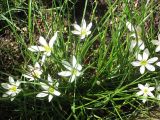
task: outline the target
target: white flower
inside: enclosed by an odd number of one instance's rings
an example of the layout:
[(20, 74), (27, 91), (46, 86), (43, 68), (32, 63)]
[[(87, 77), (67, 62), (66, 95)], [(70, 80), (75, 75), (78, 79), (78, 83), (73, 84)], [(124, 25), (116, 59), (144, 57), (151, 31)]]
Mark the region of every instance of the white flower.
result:
[(14, 80), (10, 75), (9, 77), (9, 84), (7, 83), (1, 83), (1, 85), (4, 89), (8, 90), (4, 95), (3, 93), (2, 97), (11, 97), (11, 101), (13, 101), (15, 96), (22, 90), (18, 88), (20, 86), (20, 82), (17, 80), (18, 81), (14, 81)]
[(29, 79), (31, 80), (29, 81), (32, 81), (36, 78), (40, 78), (40, 77), (42, 73), (43, 72), (39, 63), (37, 61), (34, 66), (34, 67), (30, 65), (28, 65), (29, 71), (28, 73), (22, 75), (25, 77)]
[(157, 46), (155, 52), (159, 52), (160, 50), (160, 33), (158, 36), (158, 40), (152, 40), (151, 42), (155, 45)]
[(83, 39), (91, 33), (91, 31), (90, 30), (92, 26), (92, 22), (89, 23), (87, 27), (86, 22), (83, 18), (81, 27), (77, 24), (73, 24), (73, 25), (75, 29), (74, 31), (70, 31), (74, 34), (79, 35), (81, 39)]
[(131, 48), (129, 49), (133, 50), (134, 47), (138, 46), (140, 50), (144, 50), (145, 46), (144, 43), (141, 38), (142, 34), (142, 30), (140, 26), (136, 26), (134, 29), (134, 27), (130, 22), (126, 22), (126, 25), (128, 29), (132, 32), (131, 37), (132, 37), (135, 39), (131, 41)]
[(136, 66), (141, 66), (140, 68), (140, 72), (142, 75), (145, 71), (145, 67), (150, 71), (155, 71), (155, 67), (152, 65), (150, 65), (158, 60), (158, 59), (159, 58), (155, 57), (148, 59), (149, 55), (149, 53), (148, 49), (145, 49), (143, 52), (143, 56), (139, 54), (138, 55), (137, 57), (138, 61), (135, 61), (131, 63), (132, 65), (138, 67)]
[(39, 42), (42, 46), (32, 46), (28, 48), (30, 51), (35, 52), (43, 51), (44, 53), (44, 55), (49, 56), (51, 55), (51, 50), (52, 52), (53, 45), (55, 42), (57, 38), (57, 32), (56, 32), (49, 42), (49, 43), (48, 45), (47, 41), (41, 36), (40, 35)]
[(40, 82), (41, 86), (42, 87), (44, 91), (43, 91), (36, 95), (36, 97), (44, 97), (48, 96), (49, 103), (52, 99), (53, 97), (53, 95), (59, 96), (61, 93), (58, 91), (54, 89), (56, 88), (57, 89), (59, 84), (58, 81), (54, 87), (53, 82), (51, 77), (48, 73), (48, 84), (47, 84)]
[(72, 65), (65, 61), (63, 61), (63, 64), (66, 69), (68, 69), (68, 71), (63, 71), (59, 73), (58, 74), (58, 75), (68, 77), (66, 76), (71, 76), (70, 82), (73, 82), (77, 76), (80, 76), (81, 72), (80, 71), (82, 70), (82, 66), (79, 64), (78, 64), (76, 59), (74, 55), (73, 57), (72, 61)]
[(158, 100), (160, 100), (160, 94), (158, 94), (157, 97)]
[(144, 103), (145, 103), (147, 99), (148, 96), (153, 97), (155, 96), (152, 94), (152, 91), (156, 88), (154, 87), (149, 87), (149, 84), (146, 83), (145, 86), (141, 84), (138, 84), (138, 88), (141, 90), (135, 94), (139, 96), (143, 95), (143, 100), (142, 98), (143, 102)]

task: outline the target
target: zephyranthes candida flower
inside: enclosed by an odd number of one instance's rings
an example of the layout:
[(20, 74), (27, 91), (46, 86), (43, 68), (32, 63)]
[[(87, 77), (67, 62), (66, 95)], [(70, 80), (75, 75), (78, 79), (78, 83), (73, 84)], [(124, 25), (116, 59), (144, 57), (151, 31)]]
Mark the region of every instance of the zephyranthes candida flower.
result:
[(146, 101), (148, 96), (153, 97), (155, 96), (152, 94), (152, 91), (156, 88), (154, 87), (149, 87), (149, 84), (146, 83), (145, 86), (141, 84), (138, 84), (138, 88), (141, 90), (135, 94), (139, 96), (143, 95), (143, 98), (142, 99), (144, 104)]
[(21, 90), (19, 87), (20, 85), (20, 81), (16, 80), (18, 81), (14, 81), (14, 80), (10, 75), (9, 78), (9, 84), (7, 83), (1, 83), (1, 85), (4, 89), (9, 90), (3, 94), (2, 97), (10, 97), (11, 99), (11, 101), (13, 101), (15, 97)]
[(158, 40), (152, 40), (151, 42), (155, 45), (157, 46), (155, 52), (159, 52), (160, 50), (160, 33), (158, 36)]
[(126, 22), (126, 25), (130, 32), (131, 31), (132, 32), (131, 37), (135, 38), (131, 41), (131, 45), (130, 47), (131, 51), (134, 47), (136, 47), (137, 45), (140, 50), (144, 50), (145, 46), (143, 41), (142, 38), (142, 30), (140, 26), (136, 26), (134, 27), (130, 22)]
[(44, 52), (44, 55), (49, 56), (51, 55), (51, 52), (54, 44), (57, 38), (57, 31), (51, 39), (50, 40), (48, 44), (47, 41), (41, 36), (40, 35), (39, 42), (41, 45), (42, 46), (32, 46), (28, 48), (29, 50), (33, 52), (37, 52), (41, 51)]
[(59, 89), (58, 88), (59, 83), (57, 82), (54, 86), (54, 83), (50, 75), (48, 73), (48, 84), (40, 82), (41, 86), (43, 89), (44, 90), (35, 96), (38, 97), (44, 97), (48, 96), (48, 101), (50, 102), (52, 99), (54, 95), (59, 96), (61, 93), (55, 89)]
[(42, 73), (43, 72), (39, 63), (37, 61), (34, 66), (34, 67), (30, 65), (28, 65), (29, 71), (25, 74), (22, 75), (27, 78), (31, 81), (32, 81), (37, 78), (41, 78), (40, 77)]
[(140, 72), (142, 75), (145, 71), (145, 67), (146, 68), (150, 71), (155, 71), (155, 67), (152, 65), (150, 65), (158, 60), (158, 59), (159, 58), (155, 57), (148, 59), (149, 55), (149, 53), (148, 49), (146, 49), (143, 51), (143, 55), (139, 54), (137, 56), (138, 61), (135, 61), (131, 63), (132, 65), (138, 67), (136, 66), (140, 66)]
[(82, 66), (79, 64), (78, 64), (76, 59), (75, 56), (73, 56), (72, 61), (72, 65), (65, 61), (63, 61), (63, 64), (66, 69), (68, 69), (68, 71), (63, 71), (59, 73), (58, 74), (58, 75), (66, 77), (69, 76), (71, 76), (70, 82), (73, 82), (77, 76), (80, 76), (81, 72), (80, 71), (82, 70)]
[(73, 25), (75, 29), (75, 30), (71, 32), (74, 34), (79, 35), (81, 39), (83, 39), (91, 33), (90, 28), (91, 30), (92, 24), (93, 23), (88, 23), (90, 24), (86, 25), (86, 22), (83, 18), (81, 26), (77, 25), (79, 24), (73, 24)]

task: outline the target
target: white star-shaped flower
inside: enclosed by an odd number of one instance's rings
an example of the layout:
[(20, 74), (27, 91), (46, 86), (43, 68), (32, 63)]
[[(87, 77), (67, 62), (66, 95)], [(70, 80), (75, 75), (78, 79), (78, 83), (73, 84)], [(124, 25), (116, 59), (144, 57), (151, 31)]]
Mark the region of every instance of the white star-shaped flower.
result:
[(143, 96), (143, 98), (142, 99), (144, 104), (146, 101), (148, 96), (153, 97), (155, 96), (152, 94), (152, 91), (156, 88), (154, 87), (149, 87), (149, 84), (146, 83), (145, 86), (141, 84), (138, 84), (138, 88), (141, 90), (135, 94), (138, 96), (144, 95)]
[(41, 45), (42, 46), (32, 46), (28, 48), (30, 51), (35, 52), (43, 51), (44, 53), (44, 55), (49, 56), (51, 55), (51, 50), (52, 52), (53, 45), (55, 42), (57, 38), (57, 31), (51, 39), (50, 40), (48, 44), (47, 41), (41, 36), (40, 35), (39, 42)]
[(20, 81), (16, 80), (18, 81), (14, 81), (14, 80), (10, 75), (9, 78), (9, 84), (7, 83), (1, 83), (1, 85), (4, 89), (8, 90), (4, 95), (3, 93), (2, 97), (11, 97), (11, 101), (13, 101), (15, 97), (21, 90), (19, 87), (20, 85)]
[(142, 75), (145, 71), (145, 67), (146, 68), (150, 71), (155, 71), (155, 67), (152, 65), (150, 65), (158, 60), (158, 59), (159, 58), (155, 57), (148, 59), (149, 55), (149, 53), (148, 49), (146, 49), (143, 51), (143, 55), (139, 54), (137, 56), (138, 61), (135, 61), (131, 63), (132, 65), (138, 67), (136, 66), (140, 66), (140, 72)]
[(132, 32), (131, 37), (132, 37), (135, 39), (131, 41), (131, 47), (130, 45), (131, 48), (129, 49), (133, 50), (134, 46), (135, 48), (137, 45), (140, 50), (144, 50), (145, 46), (144, 43), (141, 38), (142, 34), (142, 30), (140, 26), (136, 26), (134, 29), (134, 27), (130, 22), (126, 22), (126, 25), (130, 32), (131, 31)]
[(86, 22), (83, 18), (82, 23), (82, 25), (80, 26), (77, 24), (73, 24), (73, 25), (75, 29), (74, 31), (70, 31), (74, 34), (79, 35), (81, 39), (83, 39), (90, 34), (91, 34), (91, 31), (90, 30), (92, 26), (92, 22), (91, 22), (87, 25), (86, 26)]
[(67, 71), (63, 71), (58, 73), (58, 75), (66, 77), (69, 76), (71, 76), (70, 82), (73, 82), (74, 81), (76, 77), (81, 75), (81, 72), (80, 71), (82, 70), (82, 66), (79, 64), (78, 64), (76, 59), (74, 55), (72, 61), (72, 65), (65, 61), (62, 62), (65, 68), (69, 70)]
[(151, 42), (155, 45), (157, 46), (155, 52), (159, 52), (160, 50), (160, 33), (158, 36), (158, 40), (152, 40)]
[(37, 61), (34, 66), (34, 67), (30, 65), (28, 65), (29, 71), (28, 73), (22, 75), (25, 77), (29, 79), (30, 79), (30, 81), (36, 80), (34, 79), (36, 78), (40, 78), (42, 73), (43, 73), (43, 72), (39, 63)]
[(61, 93), (55, 89), (59, 88), (58, 87), (59, 83), (57, 82), (55, 86), (54, 85), (53, 81), (50, 75), (48, 73), (48, 84), (40, 82), (41, 86), (42, 87), (44, 91), (43, 91), (36, 95), (36, 97), (44, 97), (48, 96), (48, 101), (50, 102), (52, 99), (54, 95), (59, 96)]

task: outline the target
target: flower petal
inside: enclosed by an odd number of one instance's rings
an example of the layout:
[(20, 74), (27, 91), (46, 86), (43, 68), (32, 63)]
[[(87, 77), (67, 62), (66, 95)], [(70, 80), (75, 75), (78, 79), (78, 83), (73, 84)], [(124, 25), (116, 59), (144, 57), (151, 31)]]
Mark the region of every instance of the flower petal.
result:
[(139, 54), (138, 53), (137, 58), (140, 62), (142, 60), (142, 56)]
[(80, 71), (82, 70), (82, 66), (79, 64), (78, 63), (76, 69)]
[(134, 29), (133, 25), (129, 22), (127, 20), (126, 25), (130, 32), (131, 30), (131, 32), (135, 30)]
[(148, 61), (148, 63), (153, 63), (157, 61), (158, 59), (158, 57), (152, 57), (154, 58), (150, 58)]
[(157, 62), (156, 65), (160, 67), (160, 62)]
[(10, 87), (10, 85), (6, 83), (1, 83), (1, 86), (5, 89), (9, 89)]
[(35, 52), (41, 51), (45, 51), (45, 48), (41, 46), (32, 46), (28, 48), (30, 51)]
[(160, 45), (160, 41), (156, 40), (152, 40), (151, 42), (155, 45), (159, 45), (158, 46)]
[(38, 94), (37, 93), (36, 97), (46, 97), (48, 94), (42, 92)]
[(11, 84), (15, 84), (15, 82), (13, 78), (14, 77), (9, 76), (9, 81)]
[(50, 94), (48, 97), (49, 103), (52, 99), (53, 97), (54, 96)]
[(143, 60), (147, 60), (149, 56), (149, 50), (147, 49), (145, 49), (143, 53)]
[(48, 45), (45, 39), (43, 38), (45, 37), (40, 36), (39, 41), (40, 44), (44, 46), (48, 46)]
[(77, 29), (75, 30), (80, 32), (81, 31), (81, 27), (77, 24), (73, 24), (74, 29)]
[(150, 71), (155, 71), (155, 67), (152, 65), (148, 64), (147, 63), (145, 67)]
[(154, 95), (150, 92), (146, 93), (149, 95), (147, 96), (154, 97)]
[(37, 61), (34, 66), (35, 69), (40, 69), (40, 65)]
[(85, 37), (85, 35), (81, 35), (80, 39), (83, 40)]
[(77, 35), (81, 35), (81, 32), (79, 31), (74, 31), (76, 30), (70, 32), (72, 32), (72, 33)]
[(48, 91), (49, 87), (47, 84), (40, 82), (41, 87), (45, 90)]
[(53, 83), (51, 76), (48, 74), (48, 81), (49, 83)]
[(82, 21), (82, 25), (81, 29), (86, 29), (86, 22), (84, 18)]
[(54, 35), (49, 42), (49, 47), (52, 48), (54, 43), (55, 43), (55, 42), (57, 38), (57, 33), (56, 31)]
[(156, 49), (155, 52), (159, 52), (160, 50), (160, 45), (159, 46), (158, 45)]
[(154, 87), (149, 87), (149, 90), (152, 91), (156, 88)]
[(140, 62), (139, 61), (135, 61), (131, 63), (133, 66), (141, 66)]
[(135, 94), (138, 96), (139, 96), (143, 95), (143, 91), (140, 91)]
[(58, 92), (60, 91), (54, 90), (54, 95), (58, 96), (62, 93)]
[(144, 89), (144, 85), (140, 84), (138, 84), (138, 88), (142, 90)]
[(71, 65), (69, 65), (71, 64), (66, 61), (62, 61), (63, 66), (67, 69), (71, 71), (72, 69)]
[(75, 80), (76, 76), (74, 75), (72, 75), (69, 82), (71, 82), (71, 83)]
[(86, 31), (90, 31), (90, 30), (92, 26), (92, 22), (90, 22), (87, 27), (86, 30)]
[(61, 71), (63, 72), (59, 72), (58, 75), (68, 77), (66, 76), (71, 76), (71, 72), (69, 71)]
[(160, 41), (160, 33), (158, 36), (158, 41)]
[(140, 68), (140, 72), (142, 75), (145, 71), (145, 66), (141, 66)]
[(72, 59), (72, 64), (73, 68), (75, 68), (77, 63), (77, 61), (74, 55)]

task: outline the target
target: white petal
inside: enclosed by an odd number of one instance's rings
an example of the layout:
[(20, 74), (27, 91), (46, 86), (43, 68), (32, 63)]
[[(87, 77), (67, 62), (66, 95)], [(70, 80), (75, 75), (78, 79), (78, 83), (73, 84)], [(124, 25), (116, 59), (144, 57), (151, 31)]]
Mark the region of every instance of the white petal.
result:
[(40, 82), (41, 87), (45, 90), (48, 91), (49, 87), (47, 84)]
[(144, 50), (145, 48), (145, 47), (144, 43), (143, 43), (139, 46), (140, 50)]
[(86, 22), (84, 18), (82, 21), (82, 29), (86, 29)]
[[(139, 37), (134, 33), (130, 35), (130, 36), (134, 38)], [(136, 40), (135, 39), (135, 41), (136, 41)]]
[(83, 40), (85, 37), (85, 35), (81, 35), (80, 39)]
[(92, 26), (92, 22), (90, 23), (89, 23), (86, 29), (86, 31), (90, 31), (90, 30)]
[(144, 104), (147, 100), (147, 98), (143, 98), (142, 101)]
[(53, 82), (51, 77), (48, 73), (48, 82), (51, 83)]
[(158, 36), (158, 41), (160, 41), (160, 33)]
[(9, 89), (10, 87), (10, 85), (6, 83), (1, 83), (1, 86), (5, 89)]
[(139, 61), (135, 61), (131, 63), (133, 66), (141, 66), (140, 62)]
[(73, 24), (73, 25), (76, 30), (77, 31), (81, 31), (81, 27), (77, 24)]
[(145, 67), (150, 71), (155, 71), (155, 67), (153, 65), (147, 64)]
[(139, 54), (138, 53), (137, 58), (140, 62), (142, 60), (142, 56)]
[(158, 45), (156, 49), (155, 52), (159, 52), (160, 50), (160, 45), (159, 46)]
[(157, 97), (158, 100), (160, 100), (160, 94), (158, 94)]
[(137, 42), (134, 40), (131, 41), (130, 49), (132, 52), (132, 49), (136, 46)]
[(63, 72), (59, 72), (58, 75), (63, 76), (67, 77), (65, 76), (71, 76), (71, 72), (69, 71), (61, 71)]
[(157, 62), (156, 65), (160, 67), (160, 62)]
[(13, 78), (14, 77), (9, 76), (9, 81), (11, 84), (15, 84), (15, 82)]
[(45, 48), (41, 46), (32, 46), (28, 48), (30, 51), (35, 52), (41, 51), (45, 51)]
[(140, 84), (138, 84), (138, 88), (142, 90), (144, 89), (144, 85)]
[(21, 83), (18, 79), (16, 82), (16, 85), (18, 88)]
[(43, 38), (45, 37), (40, 36), (39, 41), (40, 44), (44, 46), (48, 46), (48, 45), (45, 39)]
[(77, 61), (74, 55), (72, 59), (72, 65), (74, 69), (76, 65), (77, 63)]
[(37, 61), (34, 66), (36, 69), (40, 69), (40, 65)]
[(142, 66), (140, 68), (140, 72), (142, 75), (145, 71), (145, 68), (146, 67)]
[(71, 65), (66, 61), (62, 61), (63, 66), (67, 69), (71, 71), (72, 69)]
[(34, 78), (30, 75), (23, 74), (23, 76), (27, 78), (31, 79)]
[(72, 33), (77, 35), (81, 35), (81, 31), (77, 31), (73, 30), (75, 31), (71, 31)]
[(140, 91), (135, 94), (139, 96), (142, 95), (143, 95), (143, 91)]
[(145, 85), (146, 88), (149, 88), (150, 85), (147, 83)]
[(148, 61), (148, 63), (153, 63), (157, 61), (158, 59), (158, 57), (152, 57), (154, 58), (150, 58)]
[(147, 60), (149, 56), (149, 50), (147, 49), (145, 49), (143, 53), (143, 60)]
[(42, 57), (41, 61), (41, 65), (43, 65), (45, 61), (46, 57), (45, 53)]
[(49, 47), (52, 48), (54, 43), (55, 43), (55, 42), (57, 38), (57, 32), (56, 32), (49, 42)]
[(11, 98), (11, 101), (15, 100), (14, 99), (14, 98), (15, 97)]
[(53, 97), (54, 96), (50, 94), (48, 97), (49, 103), (52, 99)]
[(134, 31), (134, 27), (133, 26), (130, 22), (126, 22), (126, 24), (127, 28), (131, 31)]
[(46, 97), (48, 94), (42, 92), (38, 94), (37, 93), (36, 97)]
[(7, 94), (3, 94), (2, 97), (8, 97), (8, 95)]
[(77, 64), (77, 68), (76, 66), (77, 70), (81, 71), (82, 70), (82, 66), (79, 64)]
[(154, 87), (149, 87), (149, 90), (152, 91), (156, 88)]
[(77, 71), (75, 75), (78, 76), (82, 75), (81, 74), (81, 72)]
[(74, 75), (72, 75), (69, 82), (71, 82), (71, 83), (75, 80), (76, 76)]
[(155, 45), (159, 45), (158, 46), (160, 45), (160, 41), (156, 40), (152, 40), (151, 42)]
[(58, 91), (54, 90), (54, 95), (59, 96), (61, 93)]
[(154, 97), (154, 95), (150, 92), (146, 93), (149, 95), (147, 96)]
[(89, 36), (87, 35), (91, 34), (91, 31), (87, 31), (86, 35)]

